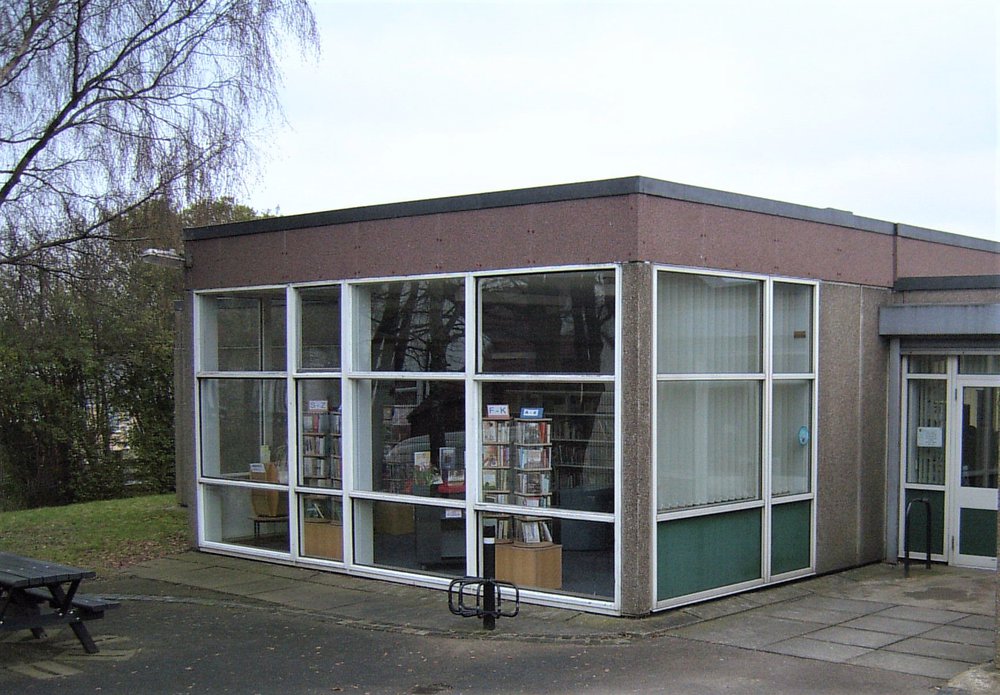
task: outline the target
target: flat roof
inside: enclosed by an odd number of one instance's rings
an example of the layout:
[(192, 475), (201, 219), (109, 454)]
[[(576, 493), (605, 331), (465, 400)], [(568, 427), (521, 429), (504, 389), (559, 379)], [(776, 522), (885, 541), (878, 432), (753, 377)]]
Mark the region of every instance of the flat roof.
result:
[(666, 181), (639, 176), (453, 196), (258, 219), (249, 221), (184, 229), (184, 239), (193, 241), (352, 223), (496, 208), (639, 194), (831, 225), (996, 253), (1000, 253), (1000, 243), (988, 240), (859, 216), (847, 211), (830, 208), (819, 208)]

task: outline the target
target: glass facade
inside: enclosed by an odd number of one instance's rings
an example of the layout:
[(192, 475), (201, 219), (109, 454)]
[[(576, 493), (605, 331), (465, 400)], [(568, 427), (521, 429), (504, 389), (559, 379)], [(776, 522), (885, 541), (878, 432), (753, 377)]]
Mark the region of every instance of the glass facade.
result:
[(464, 279), (451, 279), (388, 282), (357, 287), (357, 298), (360, 311), (357, 318), (360, 325), (355, 358), (356, 370), (379, 372), (459, 372), (464, 370), (465, 314)]
[(359, 434), (367, 430), (368, 436), (360, 436), (357, 442), (359, 457), (357, 488), (364, 490), (423, 496), (437, 496), (439, 490), (464, 498), (465, 470), (465, 395), (463, 383), (454, 381), (360, 380), (357, 384), (357, 402), (362, 412), (363, 424), (358, 430)]
[[(591, 270), (429, 278), (203, 294), (198, 297), (198, 428), (202, 543), (312, 561), (447, 579), (479, 572), (481, 523), (503, 528), (501, 566), (522, 588), (605, 602), (615, 599), (615, 355), (617, 270)], [(545, 436), (545, 445), (517, 444), (528, 469), (501, 473), (482, 462), (498, 444), (484, 444), (479, 424), (489, 406), (503, 404), (512, 421), (532, 409), (545, 414), (530, 425)], [(475, 344), (475, 361), (466, 357), (469, 343)]]
[[(508, 274), (474, 274), (198, 295), (198, 437), (202, 543), (392, 576), (401, 572), (432, 581), (479, 574), (484, 526), (497, 537), (497, 576), (528, 590), (612, 607), (619, 594), (620, 552), (616, 545), (620, 487), (619, 271), (610, 267)], [(815, 288), (812, 284), (657, 270), (653, 404), (659, 601), (809, 570), (812, 560)], [(720, 528), (733, 529), (741, 560), (726, 577), (681, 563), (684, 553), (712, 544)], [(762, 565), (774, 539), (787, 539), (787, 549)]]
[(614, 374), (615, 273), (611, 270), (558, 272), (515, 275), (481, 279), (479, 283), (481, 314), (480, 371), (486, 373)]
[(815, 285), (767, 279), (661, 270), (656, 273), (656, 348), (655, 451), (657, 527), (657, 600), (665, 607), (693, 594), (707, 597), (742, 585), (749, 586), (812, 571), (815, 366)]

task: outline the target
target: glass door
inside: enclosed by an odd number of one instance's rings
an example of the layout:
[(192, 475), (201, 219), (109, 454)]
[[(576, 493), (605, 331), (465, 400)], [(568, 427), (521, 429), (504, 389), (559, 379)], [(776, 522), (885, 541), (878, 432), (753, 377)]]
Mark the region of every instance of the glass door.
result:
[(956, 393), (960, 398), (956, 415), (960, 417), (960, 429), (956, 434), (956, 458), (960, 465), (952, 467), (952, 482), (955, 492), (952, 503), (953, 563), (964, 566), (996, 568), (997, 532), (997, 488), (1000, 463), (1000, 382), (996, 379), (969, 381), (963, 379)]

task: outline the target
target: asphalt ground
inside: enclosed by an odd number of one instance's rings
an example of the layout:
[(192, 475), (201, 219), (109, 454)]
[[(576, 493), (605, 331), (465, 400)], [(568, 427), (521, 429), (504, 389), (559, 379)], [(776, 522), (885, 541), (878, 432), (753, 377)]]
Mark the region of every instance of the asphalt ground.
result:
[(993, 574), (935, 567), (904, 580), (898, 568), (880, 565), (705, 603), (637, 621), (527, 605), (516, 619), (500, 619), (496, 632), (485, 632), (477, 621), (450, 615), (443, 592), (198, 553), (184, 553), (94, 581), (87, 591), (117, 597), (123, 606), (89, 625), (101, 653), (87, 656), (69, 630), (55, 631), (37, 641), (28, 632), (0, 633), (0, 693), (577, 693), (865, 693), (1000, 692), (992, 667), (981, 657), (992, 654)]

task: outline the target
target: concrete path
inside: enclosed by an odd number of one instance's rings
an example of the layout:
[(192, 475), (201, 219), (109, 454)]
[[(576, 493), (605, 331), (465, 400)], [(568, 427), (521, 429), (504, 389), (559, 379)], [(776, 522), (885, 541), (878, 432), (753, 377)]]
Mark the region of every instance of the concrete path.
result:
[[(287, 614), (315, 617), (341, 628), (361, 628), (399, 635), (508, 643), (516, 650), (528, 644), (633, 646), (645, 650), (660, 642), (665, 653), (681, 653), (680, 645), (704, 656), (714, 651), (732, 655), (736, 649), (774, 657), (767, 663), (803, 666), (813, 662), (815, 673), (852, 674), (870, 669), (911, 679), (911, 688), (931, 682), (947, 692), (1000, 692), (1000, 682), (989, 663), (993, 653), (995, 592), (994, 573), (937, 566), (929, 570), (917, 565), (906, 580), (900, 567), (875, 565), (673, 610), (636, 621), (524, 604), (517, 618), (498, 620), (496, 632), (483, 632), (479, 621), (450, 615), (444, 592), (203, 553), (190, 552), (137, 565), (121, 575), (98, 580), (88, 590), (120, 598), (125, 605), (196, 601), (199, 590), (230, 607), (275, 605)], [(95, 635), (114, 628), (114, 613), (91, 627)], [(844, 689), (830, 688), (828, 692), (859, 692), (856, 683)], [(821, 664), (841, 665), (831, 671), (819, 671)], [(0, 668), (13, 668), (0, 659)]]

